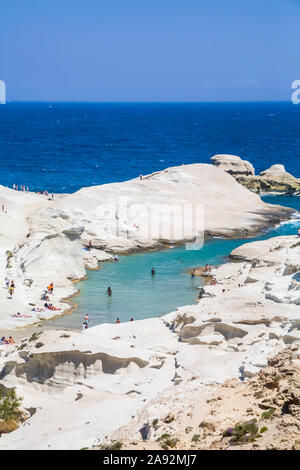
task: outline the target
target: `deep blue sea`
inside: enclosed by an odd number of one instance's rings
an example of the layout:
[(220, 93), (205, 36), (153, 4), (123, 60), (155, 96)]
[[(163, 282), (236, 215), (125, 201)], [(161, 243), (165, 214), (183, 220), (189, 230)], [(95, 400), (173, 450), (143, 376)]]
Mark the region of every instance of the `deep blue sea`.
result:
[(235, 154), (251, 161), (258, 172), (276, 163), (283, 163), (288, 171), (300, 176), (300, 107), (289, 103), (137, 103), (12, 103), (0, 106), (0, 184), (10, 186), (14, 183), (29, 186), (33, 191), (46, 189), (50, 192), (74, 192), (82, 187), (125, 180), (171, 166), (199, 162), (208, 163), (210, 157), (217, 153)]
[[(31, 190), (47, 190), (51, 192), (73, 192), (83, 187), (111, 182), (122, 181), (171, 166), (199, 162), (208, 163), (211, 156), (217, 153), (235, 154), (250, 161), (255, 167), (257, 173), (276, 163), (282, 163), (290, 173), (300, 176), (300, 107), (289, 103), (215, 103), (163, 104), (21, 103), (10, 103), (0, 107), (0, 184), (8, 186), (16, 184), (29, 186)], [(186, 251), (184, 247), (120, 257), (120, 262), (103, 263), (101, 271), (88, 273), (88, 280), (75, 285), (82, 291), (73, 301), (79, 304), (78, 309), (71, 314), (50, 322), (51, 326), (79, 328), (85, 313), (89, 313), (92, 325), (104, 322), (114, 322), (118, 316), (121, 321), (128, 321), (132, 315), (135, 319), (158, 316), (170, 312), (178, 306), (194, 303), (197, 296), (200, 278), (191, 279), (188, 273), (189, 268), (209, 263), (216, 264), (225, 262), (230, 251), (249, 239), (227, 240), (216, 239), (207, 241), (201, 251)], [(294, 220), (256, 238), (263, 239), (272, 236), (295, 233), (300, 221)], [(300, 212), (300, 197), (266, 196), (266, 201), (293, 207)], [(109, 284), (114, 294), (109, 298), (104, 294)], [(149, 274), (152, 266), (157, 270), (154, 278)]]

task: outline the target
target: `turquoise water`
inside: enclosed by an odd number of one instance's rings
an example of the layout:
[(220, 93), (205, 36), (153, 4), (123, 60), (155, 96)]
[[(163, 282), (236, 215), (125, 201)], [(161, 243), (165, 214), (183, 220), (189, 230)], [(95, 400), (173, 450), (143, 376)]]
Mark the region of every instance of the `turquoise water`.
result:
[[(300, 224), (300, 220), (292, 220), (256, 238), (229, 240), (218, 239), (208, 240), (202, 249), (197, 251), (187, 251), (184, 247), (177, 247), (165, 250), (124, 256), (120, 256), (120, 262), (104, 262), (100, 271), (88, 271), (88, 281), (82, 281), (75, 286), (80, 290), (80, 295), (74, 299), (74, 303), (79, 304), (78, 309), (70, 314), (50, 322), (54, 326), (79, 328), (86, 313), (90, 315), (90, 327), (105, 322), (115, 322), (118, 316), (121, 322), (129, 321), (132, 316), (136, 319), (160, 316), (176, 309), (176, 307), (194, 303), (198, 294), (198, 287), (201, 283), (201, 279), (191, 277), (187, 272), (188, 268), (204, 265), (208, 263), (217, 264), (226, 262), (228, 256), (231, 251), (242, 244), (255, 240), (261, 240), (276, 236), (296, 233), (296, 229)], [(267, 196), (263, 198), (266, 202), (288, 206), (300, 211), (300, 197), (276, 196)], [(105, 291), (109, 285), (112, 290), (112, 297), (108, 298)], [(154, 266), (156, 273), (153, 278), (150, 271)]]

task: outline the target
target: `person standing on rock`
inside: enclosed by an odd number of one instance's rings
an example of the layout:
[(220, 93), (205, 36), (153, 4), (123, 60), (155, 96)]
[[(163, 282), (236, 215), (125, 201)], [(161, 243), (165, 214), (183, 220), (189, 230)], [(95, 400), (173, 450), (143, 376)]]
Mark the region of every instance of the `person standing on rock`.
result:
[(9, 284), (10, 282), (7, 276), (5, 279), (6, 288), (8, 289), (9, 288)]
[(199, 301), (203, 296), (205, 292), (204, 288), (202, 287), (201, 286), (198, 296)]
[(10, 298), (11, 300), (14, 292), (14, 286), (11, 285), (9, 288), (9, 292)]

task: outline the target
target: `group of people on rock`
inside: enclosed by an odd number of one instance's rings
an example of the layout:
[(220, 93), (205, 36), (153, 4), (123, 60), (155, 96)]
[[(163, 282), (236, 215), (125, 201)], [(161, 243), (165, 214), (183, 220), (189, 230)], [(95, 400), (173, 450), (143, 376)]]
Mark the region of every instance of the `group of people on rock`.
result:
[(13, 189), (17, 191), (21, 191), (29, 193), (29, 188), (28, 185), (26, 189), (26, 186), (13, 184)]
[(51, 193), (51, 197), (49, 194), (47, 190), (43, 191), (38, 191), (37, 194), (45, 195), (48, 199), (48, 200), (52, 200), (54, 199), (54, 195), (55, 194)]
[(11, 344), (9, 345), (14, 345), (14, 341), (12, 337), (10, 335), (8, 340), (3, 336), (0, 341), (0, 345), (6, 345)]
[[(17, 191), (22, 191), (27, 193), (28, 195), (29, 191), (29, 187), (24, 185), (13, 184), (13, 189)], [(41, 194), (47, 196), (49, 200), (54, 199), (54, 195), (55, 194), (51, 193), (51, 197), (46, 189), (42, 191), (37, 191), (37, 194)]]
[[(49, 294), (53, 294), (54, 289), (54, 285), (52, 281), (45, 290), (41, 296), (41, 300), (47, 301), (44, 304), (44, 308), (48, 309), (49, 310), (56, 311), (61, 310), (61, 309), (54, 307), (52, 303), (49, 303)], [(37, 311), (43, 311), (41, 310), (34, 310)]]
[(205, 264), (204, 271), (205, 272), (211, 272), (212, 268), (213, 268), (212, 264), (207, 264), (206, 266)]

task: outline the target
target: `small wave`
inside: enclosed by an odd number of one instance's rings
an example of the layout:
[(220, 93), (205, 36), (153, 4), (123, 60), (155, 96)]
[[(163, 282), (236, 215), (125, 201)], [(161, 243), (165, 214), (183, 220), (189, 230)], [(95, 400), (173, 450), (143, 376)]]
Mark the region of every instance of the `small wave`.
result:
[(299, 211), (295, 211), (292, 215), (291, 217), (292, 219), (296, 219), (300, 220), (300, 213)]
[(295, 226), (297, 225), (298, 226), (300, 222), (300, 213), (298, 212), (294, 212), (296, 213), (292, 214), (291, 219), (288, 219), (290, 220), (280, 222), (280, 224), (278, 226), (290, 225)]

